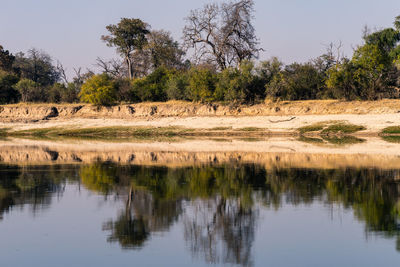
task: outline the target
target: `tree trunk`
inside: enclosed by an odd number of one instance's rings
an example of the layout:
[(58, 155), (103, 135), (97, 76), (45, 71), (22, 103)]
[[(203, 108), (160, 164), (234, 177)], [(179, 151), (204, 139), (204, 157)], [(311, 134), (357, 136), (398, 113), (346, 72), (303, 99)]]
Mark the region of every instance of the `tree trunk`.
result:
[(129, 79), (133, 79), (133, 73), (132, 64), (131, 60), (129, 56), (128, 57), (127, 55), (126, 60), (128, 67), (128, 69)]

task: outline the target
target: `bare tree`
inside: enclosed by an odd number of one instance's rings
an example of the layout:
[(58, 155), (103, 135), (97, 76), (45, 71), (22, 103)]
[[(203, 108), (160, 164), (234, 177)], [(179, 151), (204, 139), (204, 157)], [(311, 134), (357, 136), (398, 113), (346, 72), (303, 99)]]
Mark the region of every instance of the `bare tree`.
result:
[(56, 68), (59, 73), (60, 77), (61, 80), (66, 84), (70, 83), (69, 82), (66, 74), (66, 70), (60, 61), (57, 61), (57, 65)]
[(127, 68), (126, 67), (123, 62), (118, 60), (112, 59), (107, 61), (99, 57), (96, 59), (96, 63), (95, 65), (101, 69), (105, 73), (115, 78), (122, 78), (127, 76), (128, 72)]
[(230, 66), (237, 66), (244, 60), (248, 60), (258, 57), (259, 53), (262, 49), (258, 48), (259, 43), (255, 34), (255, 30), (252, 24), (254, 8), (254, 0), (240, 0), (221, 4), (210, 4), (206, 5), (201, 9), (191, 11), (190, 15), (186, 18), (187, 24), (183, 31), (185, 45), (187, 49), (194, 49), (195, 60), (199, 62), (208, 63), (214, 63), (222, 70)]

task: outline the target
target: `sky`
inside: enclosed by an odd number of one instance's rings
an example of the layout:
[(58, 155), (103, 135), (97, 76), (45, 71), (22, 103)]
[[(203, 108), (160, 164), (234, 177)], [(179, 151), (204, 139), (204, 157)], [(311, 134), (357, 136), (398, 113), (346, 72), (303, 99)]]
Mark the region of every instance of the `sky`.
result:
[[(0, 45), (14, 53), (27, 50), (34, 47), (45, 51), (65, 66), (68, 73), (72, 76), (72, 68), (93, 68), (97, 57), (108, 59), (117, 57), (113, 48), (109, 48), (100, 39), (101, 35), (107, 34), (105, 26), (111, 24), (117, 24), (122, 17), (139, 18), (151, 25), (152, 29), (162, 29), (170, 31), (176, 40), (181, 41), (183, 28), (185, 24), (184, 18), (189, 14), (190, 10), (199, 8), (207, 3), (223, 1), (188, 0), (4, 0), (0, 0)], [(255, 0), (255, 16), (254, 23), (261, 47), (265, 50), (260, 56), (261, 60), (276, 56), (285, 63), (304, 62), (321, 55), (328, 44), (342, 42), (345, 54), (350, 57), (354, 47), (361, 43), (362, 28), (366, 25), (373, 29), (391, 27), (396, 16), (400, 15), (400, 0)]]

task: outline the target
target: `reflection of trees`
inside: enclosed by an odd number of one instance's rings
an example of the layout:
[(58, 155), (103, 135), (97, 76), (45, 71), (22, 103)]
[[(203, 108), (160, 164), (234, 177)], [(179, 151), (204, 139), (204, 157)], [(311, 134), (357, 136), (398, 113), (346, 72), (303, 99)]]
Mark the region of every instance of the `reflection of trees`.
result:
[(48, 167), (36, 168), (32, 167), (27, 169), (16, 167), (8, 167), (2, 170), (0, 182), (0, 221), (5, 212), (8, 212), (16, 206), (20, 206), (29, 205), (29, 206), (34, 215), (39, 211), (50, 206), (53, 193), (62, 194), (67, 177), (76, 177), (76, 169), (65, 170), (58, 166), (50, 166)]
[(255, 226), (257, 218), (257, 212), (250, 208), (245, 208), (241, 206), (239, 202), (233, 199), (227, 200), (221, 197), (214, 197), (207, 200), (195, 200), (192, 207), (187, 213), (184, 220), (185, 238), (188, 242), (192, 254), (198, 256), (204, 256), (205, 260), (209, 263), (215, 264), (220, 263), (238, 264), (249, 267), (252, 263), (251, 254), (251, 250), (254, 240)]
[[(130, 193), (126, 194), (126, 210), (122, 212), (116, 221), (110, 221), (106, 223), (104, 229), (110, 231), (109, 241), (113, 242), (117, 241), (125, 248), (140, 248), (152, 232), (166, 231), (178, 220), (183, 211), (184, 201), (193, 200), (197, 207), (196, 214), (188, 215), (196, 209), (185, 211), (184, 216), (185, 236), (190, 245), (193, 255), (203, 255), (209, 262), (216, 263), (220, 262), (247, 265), (251, 265), (251, 249), (254, 238), (254, 230), (257, 217), (257, 213), (253, 207), (253, 189), (264, 186), (265, 178), (265, 171), (261, 168), (253, 166), (236, 167), (229, 166), (225, 167), (186, 168), (172, 169), (157, 167), (148, 168), (144, 167), (132, 167), (127, 170), (131, 179)], [(221, 246), (216, 246), (218, 241)], [(216, 248), (221, 247), (221, 252)], [(86, 179), (94, 181), (97, 179)]]
[(265, 194), (270, 197), (264, 199), (265, 203), (269, 205), (272, 204), (275, 208), (279, 208), (283, 197), (285, 197), (285, 201), (293, 204), (310, 203), (317, 198), (324, 200), (328, 203), (337, 203), (354, 210), (354, 214), (359, 220), (365, 222), (367, 233), (379, 233), (389, 237), (395, 237), (400, 245), (400, 197), (399, 193), (400, 185), (394, 178), (399, 177), (400, 170), (385, 171), (372, 169), (348, 169), (326, 170), (306, 170), (286, 169), (284, 170), (277, 170), (269, 172), (266, 179), (267, 189)]
[(384, 236), (397, 239), (397, 246), (400, 250), (400, 225), (399, 170), (386, 171), (374, 169), (345, 169), (325, 170), (303, 169), (281, 169), (267, 170), (257, 165), (233, 165), (176, 168), (129, 166), (120, 166), (109, 163), (98, 163), (88, 166), (63, 168), (58, 166), (35, 168), (12, 168), (2, 172), (0, 183), (0, 216), (14, 207), (29, 204), (33, 213), (51, 204), (51, 196), (57, 193), (62, 193), (65, 183), (80, 176), (83, 185), (90, 190), (123, 200), (125, 208), (118, 212), (118, 217), (105, 223), (103, 228), (109, 232), (108, 241), (119, 242), (123, 248), (141, 248), (154, 232), (168, 231), (172, 225), (179, 220), (183, 222), (185, 238), (193, 255), (204, 259), (210, 263), (221, 263), (247, 265), (252, 265), (251, 251), (258, 219), (258, 204), (279, 209), (283, 203), (296, 204), (310, 204), (317, 200), (329, 204), (336, 203), (353, 210), (356, 218), (365, 223), (367, 233), (378, 233)]

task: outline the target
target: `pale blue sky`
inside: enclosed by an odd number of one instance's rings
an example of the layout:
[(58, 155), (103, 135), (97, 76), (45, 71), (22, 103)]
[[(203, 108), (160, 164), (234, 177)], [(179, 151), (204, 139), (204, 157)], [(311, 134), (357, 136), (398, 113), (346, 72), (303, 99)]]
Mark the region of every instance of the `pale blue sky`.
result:
[[(5, 0), (0, 0), (0, 44), (12, 52), (25, 51), (33, 47), (39, 48), (47, 51), (50, 55), (59, 60), (70, 70), (74, 67), (92, 67), (97, 56), (104, 58), (110, 58), (115, 56), (113, 48), (108, 48), (100, 39), (100, 35), (107, 33), (104, 26), (117, 23), (121, 17), (139, 18), (150, 24), (153, 29), (163, 29), (171, 31), (174, 37), (180, 41), (185, 17), (190, 11), (212, 1), (200, 0), (139, 0)], [(319, 55), (324, 51), (324, 44), (339, 41), (343, 42), (346, 54), (350, 55), (353, 47), (361, 42), (361, 33), (364, 25), (381, 28), (392, 26), (395, 17), (400, 14), (400, 0), (256, 0), (256, 16), (255, 23), (257, 34), (260, 38), (261, 46), (266, 51), (261, 55), (261, 59), (266, 59), (272, 56), (277, 56), (286, 63), (297, 61), (306, 61)]]

